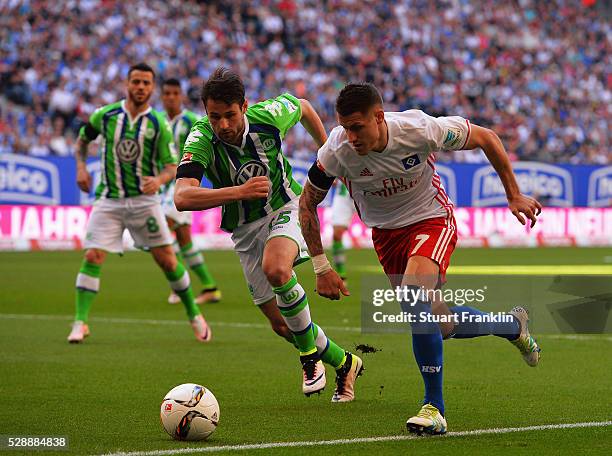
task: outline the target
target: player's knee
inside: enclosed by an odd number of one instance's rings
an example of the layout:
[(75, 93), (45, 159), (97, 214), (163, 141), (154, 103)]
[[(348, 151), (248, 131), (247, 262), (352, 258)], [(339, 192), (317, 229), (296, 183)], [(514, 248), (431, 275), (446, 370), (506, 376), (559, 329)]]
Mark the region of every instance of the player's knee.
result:
[(176, 236), (178, 244), (182, 247), (183, 247), (187, 245), (192, 242), (191, 238), (191, 234), (189, 228), (185, 229), (185, 227), (180, 227), (176, 229)]
[(88, 263), (97, 264), (102, 264), (105, 258), (105, 254), (103, 251), (96, 249), (90, 249), (85, 252), (85, 259)]
[(169, 254), (161, 256), (156, 258), (156, 261), (162, 270), (169, 272), (176, 270), (177, 264), (177, 260), (174, 254)]
[(273, 286), (278, 287), (283, 285), (291, 279), (292, 275), (292, 270), (283, 266), (283, 265), (269, 261), (265, 261), (262, 266), (264, 273), (267, 278), (269, 283)]

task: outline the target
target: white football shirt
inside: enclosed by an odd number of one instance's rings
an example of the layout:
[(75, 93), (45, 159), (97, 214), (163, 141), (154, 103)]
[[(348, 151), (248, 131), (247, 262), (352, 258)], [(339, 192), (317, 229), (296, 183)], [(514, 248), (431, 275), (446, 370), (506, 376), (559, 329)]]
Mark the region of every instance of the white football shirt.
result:
[(333, 129), (327, 141), (318, 151), (318, 165), (327, 175), (343, 179), (353, 199), (362, 220), (367, 226), (388, 229), (404, 227), (426, 219), (441, 217), (452, 219), (453, 204), (449, 199), (435, 170), (433, 152), (440, 150), (461, 150), (468, 141), (470, 130), (469, 120), (456, 116), (435, 118), (419, 110), (409, 110), (402, 112), (384, 112), (388, 130), (388, 144), (382, 152), (370, 151), (366, 156), (360, 156), (352, 147), (342, 126)]

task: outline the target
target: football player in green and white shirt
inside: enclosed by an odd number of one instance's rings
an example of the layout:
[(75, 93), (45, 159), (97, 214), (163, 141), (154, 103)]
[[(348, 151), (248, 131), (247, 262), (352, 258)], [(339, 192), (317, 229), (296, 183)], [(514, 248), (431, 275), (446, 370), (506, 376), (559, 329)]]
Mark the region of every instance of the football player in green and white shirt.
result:
[[(221, 299), (221, 295), (200, 251), (194, 247), (191, 235), (192, 213), (188, 211), (180, 212), (176, 209), (174, 202), (174, 179), (163, 188), (162, 205), (169, 228), (175, 232), (176, 236), (174, 243), (174, 249), (177, 256), (181, 255), (188, 266), (198, 277), (203, 288), (195, 300), (197, 304), (217, 302)], [(183, 94), (179, 80), (172, 78), (164, 81), (162, 85), (161, 98), (165, 112), (173, 134), (174, 142), (178, 149), (179, 154), (182, 154), (184, 144), (194, 123), (198, 120), (198, 116), (194, 113), (182, 108)], [(180, 302), (180, 297), (172, 291), (167, 302), (174, 304)]]
[[(326, 133), (319, 117), (308, 102), (286, 94), (249, 106), (245, 98), (244, 85), (237, 74), (226, 68), (218, 68), (204, 85), (201, 97), (208, 115), (196, 123), (187, 139), (177, 173), (175, 201), (178, 210), (203, 210), (222, 205), (221, 228), (231, 233), (252, 298), (269, 320), (275, 332), (295, 344), (299, 350), (303, 371), (303, 391), (307, 396), (325, 388), (325, 369), (321, 360), (336, 368), (336, 388), (332, 402), (353, 401), (355, 379), (362, 371), (362, 361), (327, 338), (322, 329), (312, 322), (307, 297), (293, 270), (293, 265), (308, 259), (298, 220), (298, 201), (302, 188), (292, 177), (291, 166), (281, 151), (281, 141), (292, 126), (300, 121), (320, 147), (325, 141)], [(204, 174), (213, 183), (214, 189), (200, 188), (200, 182)]]
[(86, 169), (87, 145), (102, 134), (101, 154), (102, 178), (96, 190), (96, 200), (88, 222), (85, 243), (85, 254), (76, 282), (76, 316), (68, 341), (72, 343), (80, 343), (90, 333), (87, 322), (90, 307), (99, 289), (101, 267), (108, 252), (123, 254), (122, 240), (124, 229), (128, 229), (137, 247), (149, 250), (156, 262), (164, 272), (172, 289), (179, 295), (185, 307), (195, 335), (199, 341), (208, 342), (213, 335), (194, 301), (189, 275), (177, 260), (172, 247), (172, 239), (160, 204), (158, 192), (160, 187), (174, 178), (176, 171), (176, 153), (170, 128), (163, 115), (149, 107), (149, 101), (154, 89), (154, 72), (149, 65), (140, 62), (129, 69), (127, 83), (127, 99), (97, 109), (81, 129), (77, 143), (77, 184), (82, 191), (89, 192), (91, 187), (91, 176)]
[(346, 256), (344, 246), (342, 240), (344, 234), (348, 229), (352, 220), (355, 210), (355, 206), (347, 188), (341, 181), (336, 180), (336, 190), (333, 199), (331, 208), (333, 232), (332, 252), (335, 270), (344, 282), (346, 287), (347, 276), (345, 262), (346, 264)]

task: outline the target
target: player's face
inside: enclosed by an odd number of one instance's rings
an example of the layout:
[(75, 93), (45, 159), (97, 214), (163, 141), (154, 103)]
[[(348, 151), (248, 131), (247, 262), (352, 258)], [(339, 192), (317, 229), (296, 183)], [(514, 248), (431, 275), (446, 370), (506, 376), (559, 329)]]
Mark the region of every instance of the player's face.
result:
[(380, 107), (375, 107), (366, 113), (356, 112), (346, 116), (342, 116), (338, 113), (338, 122), (343, 127), (346, 132), (348, 140), (351, 145), (359, 155), (366, 155), (378, 145), (380, 141), (381, 134), (379, 126), (384, 120), (384, 113)]
[(211, 127), (216, 135), (222, 140), (227, 143), (235, 145), (240, 145), (242, 141), (242, 136), (245, 127), (244, 116), (248, 105), (246, 99), (242, 107), (239, 103), (226, 104), (226, 102), (208, 99), (205, 106)]
[(168, 85), (164, 85), (162, 88), (162, 92), (161, 97), (163, 106), (165, 111), (170, 113), (175, 113), (181, 111), (182, 97), (182, 92), (180, 86)]
[(130, 75), (127, 85), (128, 98), (137, 106), (141, 106), (148, 103), (154, 89), (153, 73), (146, 71), (134, 70)]

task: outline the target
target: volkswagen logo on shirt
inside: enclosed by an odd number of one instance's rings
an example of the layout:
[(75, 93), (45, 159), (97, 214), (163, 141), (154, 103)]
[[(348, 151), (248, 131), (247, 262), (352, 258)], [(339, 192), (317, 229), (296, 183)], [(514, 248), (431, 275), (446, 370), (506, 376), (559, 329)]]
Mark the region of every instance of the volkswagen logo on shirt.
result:
[(236, 185), (241, 185), (247, 182), (250, 178), (260, 176), (266, 176), (270, 173), (267, 167), (264, 163), (257, 161), (253, 160), (243, 164), (237, 172), (234, 180)]
[(124, 138), (116, 145), (116, 152), (120, 161), (124, 163), (132, 163), (136, 161), (140, 154), (140, 148), (138, 144), (135, 140), (128, 138)]

